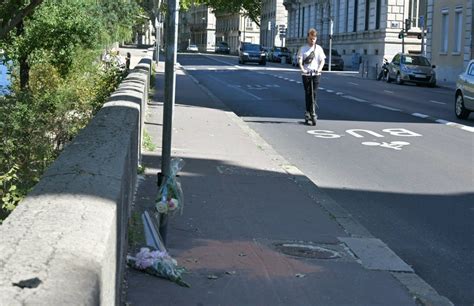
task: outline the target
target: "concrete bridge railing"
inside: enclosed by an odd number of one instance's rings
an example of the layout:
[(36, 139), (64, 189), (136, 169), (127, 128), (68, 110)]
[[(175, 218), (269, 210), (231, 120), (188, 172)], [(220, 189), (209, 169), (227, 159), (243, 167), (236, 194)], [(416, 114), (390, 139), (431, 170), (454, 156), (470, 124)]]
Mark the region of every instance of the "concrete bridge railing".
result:
[(85, 129), (67, 146), (59, 157), (46, 172), (41, 180), (0, 227), (0, 305), (119, 305), (127, 239), (127, 224), (135, 186), (140, 153), (141, 136), (150, 79), (151, 58), (146, 57), (135, 67)]

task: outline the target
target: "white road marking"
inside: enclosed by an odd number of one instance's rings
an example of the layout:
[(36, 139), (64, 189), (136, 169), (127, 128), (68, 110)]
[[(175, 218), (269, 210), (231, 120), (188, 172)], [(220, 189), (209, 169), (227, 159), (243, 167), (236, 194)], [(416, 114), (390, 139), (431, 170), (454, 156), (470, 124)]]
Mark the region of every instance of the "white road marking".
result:
[(385, 90), (384, 91), (384, 92), (392, 94), (395, 93), (393, 91)]
[(261, 98), (246, 91), (242, 89), (241, 89), (239, 85), (234, 85), (228, 84), (222, 81), (215, 77), (211, 76), (208, 76), (211, 78), (222, 84), (226, 85), (226, 86), (234, 88), (239, 91), (243, 92), (248, 95), (256, 99), (257, 100), (262, 100)]
[(352, 85), (359, 86), (359, 84), (358, 83), (348, 82), (348, 83)]
[(370, 146), (379, 146), (384, 148), (388, 148), (400, 151), (401, 149), (402, 151), (402, 147), (410, 144), (410, 143), (402, 141), (393, 141), (391, 142), (381, 142), (383, 143), (375, 142), (362, 142), (363, 145)]
[(346, 96), (345, 95), (341, 96), (341, 97), (352, 100), (359, 102), (367, 102), (366, 100), (358, 98), (351, 96)]
[(423, 118), (428, 118), (429, 116), (424, 114), (418, 113), (412, 113), (411, 115), (416, 117)]
[(371, 104), (372, 106), (388, 110), (400, 112), (402, 111), (399, 109), (386, 106), (378, 104)]
[(443, 119), (436, 119), (435, 122), (442, 124), (446, 124), (446, 125), (451, 122)]
[(430, 100), (429, 102), (437, 104), (445, 105), (446, 103), (433, 100)]
[(327, 88), (326, 92), (331, 93), (333, 93), (335, 91), (328, 89)]
[(325, 90), (325, 88), (321, 87), (317, 87), (321, 90)]
[(342, 92), (336, 92), (336, 95), (344, 95), (344, 93)]
[(461, 129), (465, 130), (469, 132), (473, 132), (474, 134), (474, 127), (467, 126), (463, 126)]

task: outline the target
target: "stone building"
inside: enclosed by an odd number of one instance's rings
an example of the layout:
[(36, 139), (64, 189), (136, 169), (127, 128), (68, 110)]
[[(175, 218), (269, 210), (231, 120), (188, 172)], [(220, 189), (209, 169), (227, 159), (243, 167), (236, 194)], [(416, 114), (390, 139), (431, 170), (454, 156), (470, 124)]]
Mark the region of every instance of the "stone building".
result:
[(474, 58), (474, 52), (472, 42), (473, 27), (472, 16), (473, 11), (472, 0), (428, 0), (427, 15), (427, 26), (428, 30), (427, 37), (427, 56), (437, 67), (437, 78), (442, 81), (455, 82), (458, 76), (465, 68), (470, 59)]
[(178, 49), (184, 50), (191, 44), (196, 44), (200, 52), (214, 52), (215, 48), (216, 38), (215, 34), (216, 30), (216, 17), (210, 8), (204, 5), (193, 5), (186, 11), (180, 11), (179, 17), (178, 40)]
[[(343, 57), (346, 67), (358, 68), (360, 62), (372, 68), (380, 67), (384, 57), (390, 60), (398, 52), (422, 53), (421, 27), (420, 16), (423, 23), (426, 13), (426, 0), (283, 0), (288, 13), (287, 47), (294, 51), (300, 46), (305, 43), (307, 30), (312, 27), (318, 30), (318, 43), (328, 49), (332, 24), (332, 48), (338, 51)], [(405, 28), (405, 20), (409, 20), (410, 30), (403, 34), (403, 38), (399, 38), (400, 33)]]
[(231, 50), (231, 53), (237, 53), (240, 42), (242, 41), (260, 44), (260, 30), (256, 23), (242, 13), (240, 14), (233, 14), (221, 12), (216, 12), (216, 41), (219, 42), (223, 41), (227, 42)]
[(287, 11), (283, 5), (283, 0), (262, 0), (262, 7), (260, 29), (260, 44), (266, 47), (281, 46), (285, 46), (285, 41), (287, 25)]

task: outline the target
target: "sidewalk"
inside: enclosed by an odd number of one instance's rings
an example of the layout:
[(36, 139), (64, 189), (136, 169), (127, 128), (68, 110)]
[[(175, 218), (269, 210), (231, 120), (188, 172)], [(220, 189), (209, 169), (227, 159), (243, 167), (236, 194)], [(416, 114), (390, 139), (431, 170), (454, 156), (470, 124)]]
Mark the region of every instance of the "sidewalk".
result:
[[(185, 197), (184, 214), (171, 217), (168, 229), (168, 252), (189, 271), (183, 276), (192, 288), (183, 288), (169, 281), (127, 269), (126, 305), (395, 305), (414, 305), (418, 302), (435, 305), (449, 305), (448, 301), (438, 295), (380, 241), (351, 219), (350, 215), (324, 194), (297, 169), (292, 166), (223, 104), (195, 82), (193, 78), (178, 69), (173, 128), (172, 157), (181, 157), (187, 162), (180, 175)], [(143, 162), (146, 168), (144, 179), (139, 183), (134, 210), (140, 211), (153, 205), (157, 190), (156, 175), (160, 167), (163, 103), (164, 65), (161, 61), (156, 76), (154, 97), (149, 103), (145, 128), (158, 148), (152, 152), (144, 151)], [(410, 290), (419, 296), (416, 300)]]

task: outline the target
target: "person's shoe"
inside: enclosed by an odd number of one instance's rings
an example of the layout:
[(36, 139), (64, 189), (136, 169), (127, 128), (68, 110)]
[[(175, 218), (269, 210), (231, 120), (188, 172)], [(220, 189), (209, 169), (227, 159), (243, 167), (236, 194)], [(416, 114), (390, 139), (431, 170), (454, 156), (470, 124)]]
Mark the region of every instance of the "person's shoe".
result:
[(311, 124), (312, 126), (316, 126), (316, 120), (317, 122), (316, 118), (312, 117), (311, 120)]

